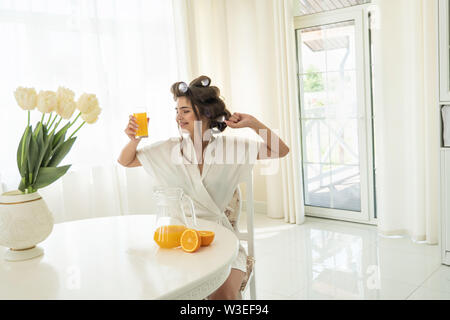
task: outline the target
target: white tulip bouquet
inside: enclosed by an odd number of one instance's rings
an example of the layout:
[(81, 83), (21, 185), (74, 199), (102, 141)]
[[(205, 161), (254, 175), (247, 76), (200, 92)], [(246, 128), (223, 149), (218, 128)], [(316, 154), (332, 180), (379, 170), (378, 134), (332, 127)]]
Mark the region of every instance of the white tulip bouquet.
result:
[[(17, 152), (17, 163), (21, 178), (19, 189), (22, 193), (32, 193), (51, 184), (65, 174), (72, 165), (58, 166), (71, 149), (77, 138), (75, 135), (85, 123), (92, 124), (96, 122), (101, 112), (96, 94), (82, 94), (75, 103), (74, 92), (64, 87), (59, 87), (57, 92), (49, 91), (40, 91), (38, 95), (34, 88), (28, 88), (18, 87), (14, 94), (18, 105), (24, 110), (28, 110), (28, 123), (19, 144)], [(30, 124), (30, 111), (36, 108), (42, 113), (42, 118), (33, 128)], [(68, 132), (81, 116), (83, 122), (66, 138)], [(69, 121), (57, 131), (58, 127), (63, 119)], [(70, 121), (77, 108), (79, 112), (74, 120)]]

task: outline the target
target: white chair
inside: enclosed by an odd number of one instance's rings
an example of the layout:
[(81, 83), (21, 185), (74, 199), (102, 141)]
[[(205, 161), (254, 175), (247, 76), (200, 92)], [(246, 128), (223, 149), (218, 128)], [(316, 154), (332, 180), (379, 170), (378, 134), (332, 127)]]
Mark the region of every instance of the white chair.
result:
[(246, 184), (246, 210), (247, 232), (241, 232), (238, 226), (240, 215), (242, 211), (242, 193), (238, 185), (232, 200), (226, 210), (226, 213), (235, 230), (239, 240), (247, 242), (247, 273), (240, 290), (243, 296), (249, 288), (250, 290), (250, 300), (256, 300), (255, 268), (254, 234), (254, 215), (253, 192), (253, 174), (252, 170), (243, 182)]

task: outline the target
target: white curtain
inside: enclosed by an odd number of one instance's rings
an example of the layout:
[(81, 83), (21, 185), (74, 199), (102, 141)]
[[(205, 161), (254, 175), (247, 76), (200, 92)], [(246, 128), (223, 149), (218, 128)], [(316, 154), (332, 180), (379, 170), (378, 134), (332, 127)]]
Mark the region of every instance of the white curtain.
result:
[[(149, 137), (142, 145), (163, 139), (177, 134), (174, 111), (174, 104), (169, 91), (170, 85), (178, 79), (178, 73), (172, 1), (160, 0), (0, 0), (0, 91), (0, 184), (3, 191), (17, 189), (20, 180), (16, 163), (16, 149), (27, 120), (26, 112), (17, 107), (13, 93), (17, 86), (34, 87), (38, 90), (55, 90), (61, 85), (73, 90), (77, 97), (85, 92), (96, 94), (103, 109), (98, 122), (92, 125), (85, 125), (79, 132), (76, 143), (62, 164), (72, 164), (70, 171), (55, 183), (39, 191), (48, 204), (55, 217), (56, 222), (107, 215), (115, 215), (131, 213), (148, 213), (151, 203), (148, 196), (151, 191), (151, 184), (142, 168), (124, 169), (118, 166), (116, 161), (122, 148), (128, 140), (123, 131), (128, 121), (128, 116), (135, 107), (147, 107), (150, 119)], [(37, 111), (32, 111), (32, 124), (40, 120), (41, 114)]]
[(293, 21), (294, 9), (292, 1), (275, 1), (273, 2), (274, 10), (275, 40), (276, 62), (277, 60), (276, 76), (278, 104), (278, 111), (280, 128), (280, 132), (290, 147), (290, 153), (286, 161), (281, 161), (282, 187), (285, 221), (287, 222), (300, 224), (304, 222), (305, 218), (303, 196), (303, 178), (300, 164), (302, 163), (301, 155), (300, 126), (298, 119), (300, 119), (298, 100), (297, 73), (296, 74), (297, 67), (294, 28)]
[(374, 51), (374, 103), (375, 112), (377, 199), (378, 227), (381, 233), (388, 235), (408, 235), (414, 240), (434, 244), (438, 242), (438, 155), (437, 148), (439, 137), (436, 128), (438, 119), (437, 74), (437, 14), (436, 1), (424, 0), (376, 0), (374, 4), (375, 23), (373, 31)]
[[(251, 114), (279, 134), (282, 139), (289, 145), (291, 152), (285, 159), (262, 162), (254, 167), (254, 201), (265, 203), (267, 215), (276, 218), (284, 218), (286, 222), (302, 224), (304, 217), (304, 212), (300, 164), (300, 151), (296, 76), (295, 47), (292, 6), (292, 0), (174, 0), (174, 7), (177, 18), (177, 33), (178, 43), (184, 54), (185, 66), (183, 76), (188, 80), (202, 74), (209, 75), (219, 88), (230, 111)], [(227, 129), (225, 133), (231, 135), (243, 135), (257, 139), (256, 134), (250, 129), (231, 130)]]

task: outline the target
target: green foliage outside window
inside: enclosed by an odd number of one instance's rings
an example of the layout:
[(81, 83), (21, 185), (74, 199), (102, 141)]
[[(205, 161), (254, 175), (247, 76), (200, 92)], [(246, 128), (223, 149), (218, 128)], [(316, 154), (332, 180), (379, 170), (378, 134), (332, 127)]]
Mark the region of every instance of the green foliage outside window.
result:
[(324, 90), (324, 86), (322, 74), (318, 72), (317, 68), (313, 66), (309, 66), (307, 70), (306, 69), (306, 74), (304, 78), (304, 91), (307, 92), (319, 92)]

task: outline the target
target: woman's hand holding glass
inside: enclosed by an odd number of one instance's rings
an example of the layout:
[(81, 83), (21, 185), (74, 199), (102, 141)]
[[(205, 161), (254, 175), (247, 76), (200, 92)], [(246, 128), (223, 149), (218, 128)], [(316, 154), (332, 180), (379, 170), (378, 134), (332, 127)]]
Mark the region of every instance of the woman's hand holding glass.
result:
[[(135, 117), (132, 115), (130, 115), (128, 124), (125, 130), (124, 131), (131, 141), (134, 141), (139, 142), (142, 138), (142, 136), (136, 136), (139, 126), (138, 125), (136, 117)], [(147, 118), (147, 123), (149, 122), (149, 118)]]

